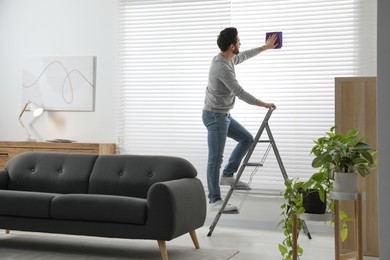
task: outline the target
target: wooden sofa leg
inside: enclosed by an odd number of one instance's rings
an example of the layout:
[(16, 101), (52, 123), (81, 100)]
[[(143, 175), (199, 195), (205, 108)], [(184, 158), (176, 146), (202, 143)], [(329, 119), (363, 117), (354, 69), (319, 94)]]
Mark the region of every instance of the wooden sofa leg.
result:
[(10, 234), (10, 230), (6, 229), (5, 232), (5, 234)]
[(192, 240), (194, 244), (196, 249), (200, 249), (200, 247), (197, 237), (195, 230), (193, 230), (189, 232)]
[(163, 260), (168, 260), (168, 255), (166, 246), (166, 242), (163, 240), (158, 240), (158, 244), (159, 246), (160, 252), (162, 259)]

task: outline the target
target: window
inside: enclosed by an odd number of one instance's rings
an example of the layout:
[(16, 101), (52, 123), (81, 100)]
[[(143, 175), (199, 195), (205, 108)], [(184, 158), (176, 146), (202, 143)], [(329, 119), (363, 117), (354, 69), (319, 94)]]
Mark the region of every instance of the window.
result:
[[(283, 31), (283, 48), (264, 52), (236, 67), (237, 79), (246, 90), (262, 100), (276, 103), (278, 107), (271, 117), (270, 126), (289, 177), (305, 178), (315, 172), (311, 167), (310, 151), (314, 140), (323, 135), (334, 123), (334, 78), (342, 76), (376, 76), (376, 49), (367, 47), (376, 45), (376, 1), (350, 0), (311, 1), (301, 0), (234, 1), (214, 0), (122, 0), (120, 7), (120, 36), (121, 100), (119, 146), (122, 154), (160, 154), (178, 156), (188, 159), (197, 168), (199, 176), (206, 186), (207, 132), (201, 120), (201, 116), (210, 61), (219, 52), (216, 42), (219, 32), (226, 27), (233, 26), (238, 29), (241, 42), (241, 51), (263, 45), (266, 31)], [(283, 186), (283, 176), (271, 151), (264, 165), (252, 179), (253, 192), (265, 193), (279, 191)], [(267, 110), (237, 100), (235, 107), (230, 113), (255, 135)], [(225, 162), (235, 145), (235, 141), (227, 141), (224, 157)], [(242, 177), (242, 181), (247, 181), (251, 173), (249, 168)], [(260, 156), (265, 147), (260, 144), (257, 150)]]

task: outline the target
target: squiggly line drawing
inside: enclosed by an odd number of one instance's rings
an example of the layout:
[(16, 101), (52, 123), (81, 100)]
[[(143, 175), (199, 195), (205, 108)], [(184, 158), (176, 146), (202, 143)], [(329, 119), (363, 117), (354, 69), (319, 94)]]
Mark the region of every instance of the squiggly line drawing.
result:
[[(71, 73), (79, 73), (89, 85), (93, 88), (95, 87), (93, 85), (79, 70), (75, 69), (68, 72), (65, 66), (59, 61), (54, 61), (50, 63), (42, 70), (42, 71), (38, 77), (32, 84), (26, 85), (22, 85), (23, 88), (30, 88), (37, 84), (43, 75), (50, 66), (57, 64), (63, 69), (66, 75), (64, 79), (63, 80), (61, 91), (62, 97), (64, 101), (65, 102), (69, 104), (73, 103), (73, 85), (70, 76)], [(70, 90), (70, 100), (67, 100), (65, 96), (65, 86), (67, 80), (69, 82)]]

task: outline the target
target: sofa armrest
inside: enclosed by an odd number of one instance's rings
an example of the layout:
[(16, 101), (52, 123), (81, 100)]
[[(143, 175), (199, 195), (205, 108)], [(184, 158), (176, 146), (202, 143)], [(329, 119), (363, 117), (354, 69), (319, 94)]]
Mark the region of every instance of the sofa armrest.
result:
[(0, 170), (0, 189), (4, 189), (3, 190), (7, 189), (8, 185), (8, 172), (5, 170)]
[(204, 188), (200, 180), (196, 178), (186, 178), (182, 179), (156, 183), (150, 187), (147, 197), (147, 217), (145, 231), (145, 235), (147, 239), (165, 240), (167, 241), (203, 226), (206, 218), (206, 200)]

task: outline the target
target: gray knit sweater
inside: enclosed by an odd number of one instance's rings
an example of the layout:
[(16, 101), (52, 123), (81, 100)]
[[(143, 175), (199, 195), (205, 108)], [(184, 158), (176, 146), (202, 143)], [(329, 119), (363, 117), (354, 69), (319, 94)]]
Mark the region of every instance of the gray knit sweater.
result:
[(255, 104), (256, 98), (247, 92), (241, 87), (236, 78), (234, 65), (242, 62), (260, 53), (260, 48), (254, 48), (240, 53), (234, 56), (230, 61), (226, 61), (221, 54), (219, 54), (213, 58), (209, 72), (208, 84), (206, 91), (204, 110), (223, 113), (228, 113), (234, 106), (236, 96), (249, 104)]

